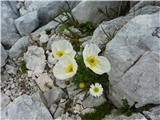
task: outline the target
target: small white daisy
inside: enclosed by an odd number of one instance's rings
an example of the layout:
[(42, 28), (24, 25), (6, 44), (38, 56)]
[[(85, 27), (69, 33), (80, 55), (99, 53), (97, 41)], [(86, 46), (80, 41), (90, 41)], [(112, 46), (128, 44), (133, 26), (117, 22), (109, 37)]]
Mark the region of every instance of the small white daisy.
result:
[(97, 83), (94, 84), (96, 85), (92, 84), (91, 83), (90, 87), (89, 91), (92, 96), (96, 97), (100, 97), (103, 93), (103, 89), (101, 84)]

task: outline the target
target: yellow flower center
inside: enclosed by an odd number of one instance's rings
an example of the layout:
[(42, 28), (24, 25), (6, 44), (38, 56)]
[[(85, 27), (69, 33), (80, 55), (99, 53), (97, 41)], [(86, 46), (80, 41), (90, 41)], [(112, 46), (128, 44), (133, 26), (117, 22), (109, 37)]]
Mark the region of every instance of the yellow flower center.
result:
[(86, 83), (82, 82), (79, 84), (79, 88), (84, 89), (85, 88), (85, 84)]
[(73, 72), (73, 64), (68, 64), (65, 69), (65, 72), (68, 73)]
[(96, 87), (92, 90), (96, 93), (100, 92), (99, 91), (99, 88), (97, 87)]
[(86, 60), (91, 67), (96, 67), (96, 66), (99, 62), (97, 58), (95, 57), (97, 56), (90, 55), (92, 56), (88, 56), (86, 59)]
[(63, 56), (65, 52), (62, 50), (57, 50), (55, 54), (55, 55), (59, 57)]

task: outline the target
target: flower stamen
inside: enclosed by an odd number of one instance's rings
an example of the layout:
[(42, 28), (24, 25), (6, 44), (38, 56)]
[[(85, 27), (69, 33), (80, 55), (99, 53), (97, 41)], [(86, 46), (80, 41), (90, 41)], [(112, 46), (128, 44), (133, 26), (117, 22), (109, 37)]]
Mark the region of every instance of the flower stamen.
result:
[(56, 56), (60, 57), (64, 55), (64, 51), (62, 50), (57, 50), (55, 54)]
[(68, 64), (66, 68), (65, 67), (65, 72), (68, 73), (74, 72), (73, 71), (73, 64)]
[(97, 56), (90, 55), (92, 56), (88, 56), (86, 59), (86, 60), (91, 67), (96, 67), (96, 66), (99, 62), (97, 58), (95, 57)]

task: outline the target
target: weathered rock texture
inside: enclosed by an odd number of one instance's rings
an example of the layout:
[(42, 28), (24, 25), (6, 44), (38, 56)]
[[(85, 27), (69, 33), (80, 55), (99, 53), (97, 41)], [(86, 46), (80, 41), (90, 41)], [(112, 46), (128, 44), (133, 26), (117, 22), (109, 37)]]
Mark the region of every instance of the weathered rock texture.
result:
[(22, 36), (25, 35), (27, 35), (37, 28), (39, 26), (39, 22), (37, 12), (35, 11), (33, 12), (31, 12), (23, 16), (22, 16), (15, 20), (15, 24), (19, 32)]
[(110, 90), (110, 96), (109, 96), (116, 105), (120, 105), (122, 102), (121, 100), (125, 98), (126, 98), (131, 106), (135, 103), (133, 102), (138, 102), (137, 106), (142, 106), (146, 104), (151, 103), (157, 104), (160, 103), (160, 93), (159, 95), (160, 88), (160, 76), (159, 78), (160, 70), (159, 66), (160, 64), (160, 42), (159, 37), (160, 37), (158, 33), (159, 31), (159, 17), (160, 12), (150, 15), (141, 15), (136, 17), (130, 21), (119, 31), (118, 32), (111, 42), (108, 43), (106, 47), (106, 52), (107, 56), (111, 62), (112, 68), (111, 72), (109, 73), (110, 85), (111, 83)]
[[(159, 11), (160, 11), (160, 7), (158, 6), (154, 6), (148, 5), (150, 6), (144, 6), (144, 7), (140, 9), (136, 9), (135, 11), (130, 11), (130, 13), (128, 15), (119, 17), (109, 21), (105, 21), (97, 27), (95, 31), (94, 32), (94, 33), (90, 42), (97, 44), (100, 48), (106, 47), (105, 46), (109, 41), (109, 40), (113, 39), (117, 31), (118, 31), (131, 19), (138, 15), (149, 14), (155, 13)], [(110, 38), (106, 37), (108, 36), (106, 35), (111, 36)]]
[(37, 101), (33, 99), (32, 98), (32, 97), (26, 95), (22, 95), (24, 96), (19, 97), (16, 99), (11, 103), (3, 109), (2, 110), (2, 114), (1, 119), (5, 119), (16, 120), (20, 119), (27, 120), (31, 119), (34, 120), (53, 120), (52, 116), (51, 115), (43, 103), (39, 101)]
[[(118, 14), (121, 14), (122, 10), (123, 12), (126, 6), (127, 2), (117, 1), (116, 2), (110, 1), (83, 1), (81, 2), (72, 10), (73, 14), (75, 17), (79, 22), (80, 23), (91, 22), (95, 24), (96, 25), (104, 20), (109, 20), (114, 18), (117, 17)], [(103, 11), (103, 12), (107, 14), (105, 15), (100, 12), (99, 13), (99, 9)]]
[(0, 44), (1, 50), (1, 67), (2, 67), (6, 64), (6, 60), (8, 56), (8, 54), (6, 50), (4, 49), (3, 45)]
[(26, 67), (33, 72), (33, 73), (38, 74), (43, 72), (46, 64), (45, 61), (46, 63), (45, 59), (44, 50), (40, 47), (34, 46), (30, 46), (29, 48), (28, 46), (28, 51), (25, 53), (24, 58), (26, 62)]
[(11, 48), (9, 51), (9, 54), (10, 58), (16, 58), (20, 56), (23, 51), (24, 53), (24, 51), (27, 47), (29, 44), (30, 39), (29, 36), (25, 36), (25, 37), (20, 38)]
[(20, 37), (20, 35), (18, 33), (14, 24), (14, 19), (16, 19), (18, 17), (13, 11), (10, 6), (8, 2), (4, 1), (3, 1), (1, 5), (1, 10), (3, 11), (1, 15), (1, 39), (2, 44), (8, 47), (11, 47)]

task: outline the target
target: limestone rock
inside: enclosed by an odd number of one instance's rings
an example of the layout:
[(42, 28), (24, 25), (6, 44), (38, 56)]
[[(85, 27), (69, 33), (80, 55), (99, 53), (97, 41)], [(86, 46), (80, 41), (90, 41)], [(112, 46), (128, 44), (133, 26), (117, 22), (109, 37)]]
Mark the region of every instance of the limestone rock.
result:
[[(47, 23), (56, 17), (60, 14), (62, 9), (64, 9), (66, 12), (69, 8), (66, 2), (64, 1), (50, 1), (38, 9), (38, 15), (40, 22), (40, 24), (45, 24)], [(71, 9), (75, 7), (79, 2), (80, 1), (68, 1), (68, 3)]]
[[(126, 2), (116, 1), (82, 1), (72, 10), (73, 14), (78, 21), (80, 23), (91, 22), (95, 24), (96, 25), (104, 20), (110, 20), (111, 18), (115, 18), (116, 16), (115, 17), (116, 12), (120, 12), (119, 11), (120, 6), (123, 11), (124, 10), (126, 5)], [(107, 9), (109, 16), (106, 16), (98, 11), (98, 9), (101, 9), (104, 13), (106, 10)], [(122, 4), (123, 7), (121, 7)]]
[(159, 12), (157, 12), (157, 13), (149, 15), (141, 15), (136, 17), (129, 22), (122, 28), (121, 29), (112, 40), (112, 41), (107, 44), (106, 49), (106, 54), (109, 59), (111, 63), (112, 68), (109, 74), (110, 84), (110, 98), (113, 102), (117, 106), (121, 104), (122, 102), (121, 100), (125, 98), (126, 98), (131, 106), (135, 103), (133, 102), (138, 102), (137, 107), (142, 106), (149, 103), (159, 104), (160, 102), (160, 95), (158, 92), (160, 89), (159, 84), (160, 86), (160, 80), (159, 76), (160, 72), (159, 66), (160, 62), (158, 58), (160, 57), (159, 53), (160, 51), (160, 42), (158, 36), (157, 37), (158, 31), (157, 31), (159, 24)]
[(28, 51), (24, 54), (24, 58), (26, 63), (26, 67), (30, 70), (34, 72), (36, 74), (42, 73), (44, 70), (46, 64), (45, 61), (46, 63), (45, 59), (44, 50), (40, 47), (34, 46), (30, 46), (29, 48), (28, 46)]
[(6, 50), (4, 49), (3, 45), (0, 44), (1, 50), (1, 67), (2, 67), (6, 64), (6, 60), (8, 56), (8, 54)]
[[(100, 48), (104, 48), (107, 43), (111, 40), (113, 39), (117, 32), (118, 31), (130, 20), (136, 16), (138, 15), (149, 14), (155, 13), (159, 11), (160, 11), (160, 7), (156, 6), (144, 6), (144, 7), (135, 11), (129, 13), (128, 15), (116, 18), (112, 20), (103, 22), (98, 26), (94, 32), (91, 40), (89, 41), (92, 43), (97, 44)], [(110, 36), (112, 37), (107, 37), (107, 35)]]
[(53, 119), (46, 107), (45, 108), (44, 104), (38, 101), (34, 101), (32, 98), (32, 97), (26, 95), (22, 95), (24, 96), (21, 96), (17, 98), (11, 103), (3, 109), (2, 110), (2, 114), (1, 118), (4, 119), (10, 119), (14, 120), (21, 119), (26, 119), (24, 120), (28, 119), (47, 120), (53, 120)]
[(18, 16), (15, 14), (10, 6), (10, 5), (7, 1), (3, 1), (1, 7), (2, 12), (1, 19), (1, 40), (2, 44), (8, 47), (11, 47), (20, 37), (20, 36), (17, 31), (14, 23), (14, 18), (15, 20)]
[(15, 20), (15, 23), (16, 27), (21, 35), (24, 36), (22, 35), (26, 35), (30, 33), (34, 30), (39, 26), (39, 22), (37, 12), (35, 11), (33, 12), (31, 12), (23, 16), (22, 16)]
[(27, 47), (29, 44), (30, 39), (29, 36), (25, 36), (25, 37), (20, 38), (11, 48), (9, 51), (9, 57), (12, 58), (16, 58), (20, 56)]

